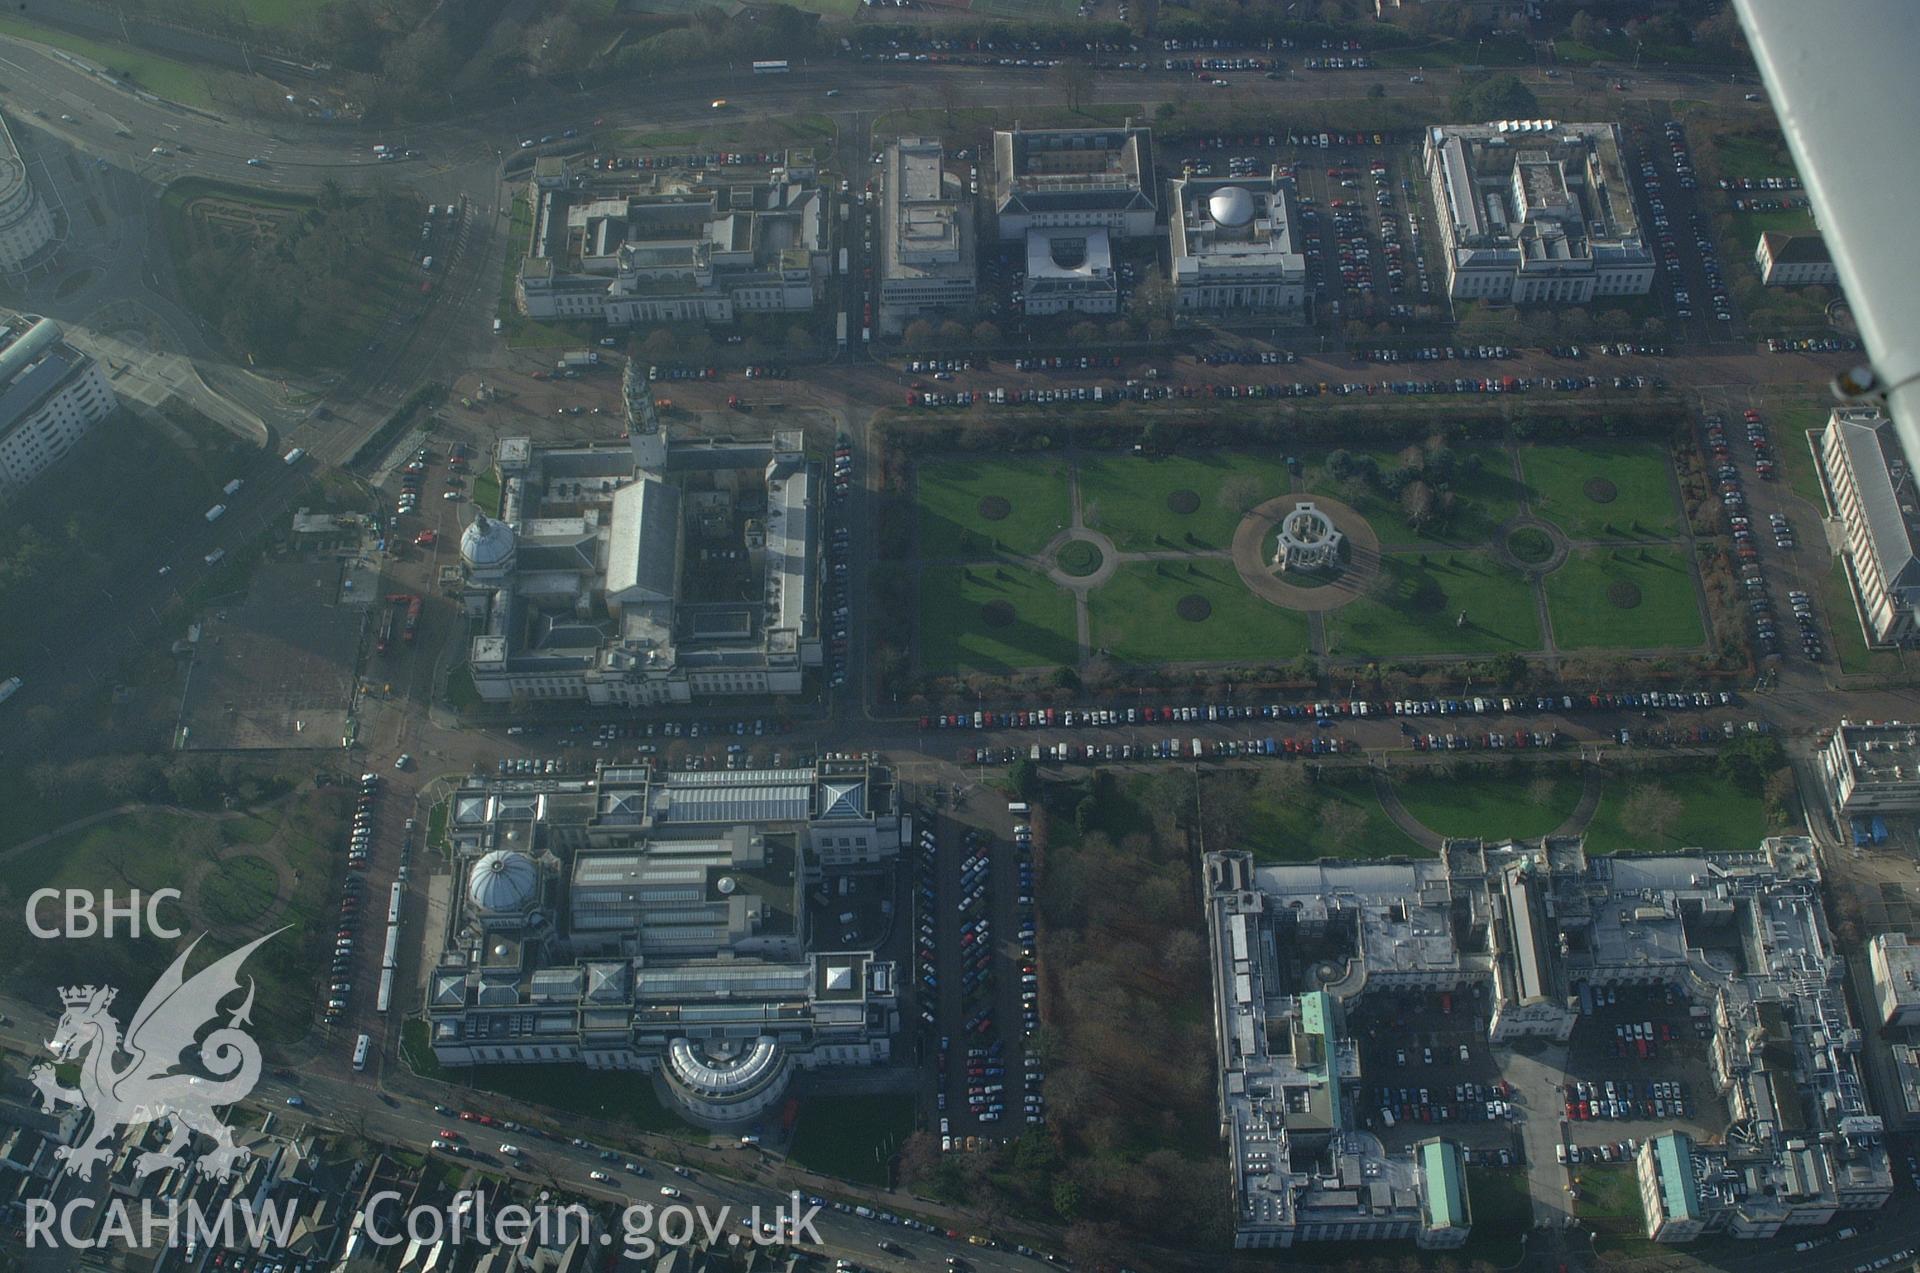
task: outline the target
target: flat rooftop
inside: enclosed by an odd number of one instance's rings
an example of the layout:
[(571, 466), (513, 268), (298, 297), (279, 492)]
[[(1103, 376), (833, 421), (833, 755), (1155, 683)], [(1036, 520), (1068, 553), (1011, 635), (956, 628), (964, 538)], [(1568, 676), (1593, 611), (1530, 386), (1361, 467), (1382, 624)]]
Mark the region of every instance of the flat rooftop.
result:
[(1910, 784), (1920, 779), (1920, 726), (1896, 722), (1856, 725), (1842, 722), (1838, 729), (1838, 735), (1856, 782), (1861, 785), (1886, 784)]

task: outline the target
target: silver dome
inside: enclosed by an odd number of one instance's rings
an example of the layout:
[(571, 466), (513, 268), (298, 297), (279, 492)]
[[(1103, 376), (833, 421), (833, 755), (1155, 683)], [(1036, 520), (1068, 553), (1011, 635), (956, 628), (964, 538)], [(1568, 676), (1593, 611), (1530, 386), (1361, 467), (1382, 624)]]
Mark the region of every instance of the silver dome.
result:
[(1256, 210), (1253, 198), (1245, 188), (1230, 185), (1217, 191), (1209, 198), (1208, 207), (1212, 219), (1222, 227), (1238, 228), (1249, 224), (1254, 218)]
[(512, 850), (496, 849), (480, 857), (471, 868), (468, 883), (468, 901), (479, 911), (496, 914), (523, 912), (533, 904), (537, 890), (538, 871), (526, 855)]
[(516, 538), (512, 529), (506, 522), (479, 513), (462, 533), (460, 548), (463, 560), (470, 569), (483, 570), (502, 568), (510, 563), (515, 554)]

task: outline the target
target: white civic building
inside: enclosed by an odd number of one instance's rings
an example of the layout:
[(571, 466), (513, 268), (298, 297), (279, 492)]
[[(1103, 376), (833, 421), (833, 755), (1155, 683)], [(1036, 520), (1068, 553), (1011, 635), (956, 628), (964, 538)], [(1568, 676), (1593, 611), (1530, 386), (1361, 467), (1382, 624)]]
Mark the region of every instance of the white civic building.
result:
[(645, 369), (627, 370), (627, 441), (536, 448), (528, 438), (503, 438), (496, 454), (502, 489), (501, 516), (477, 515), (461, 538), (461, 595), (475, 631), (467, 665), (480, 698), (494, 702), (561, 700), (630, 707), (703, 699), (798, 694), (806, 671), (823, 661), (819, 609), (817, 480), (798, 429), (756, 439), (670, 441), (655, 412)]
[(1843, 559), (1866, 638), (1871, 645), (1913, 645), (1920, 635), (1920, 551), (1920, 494), (1892, 421), (1871, 407), (1834, 409), (1821, 440), (1820, 458), (1836, 509), (1846, 531)]
[[(639, 766), (606, 766), (588, 778), (466, 779), (452, 796), (447, 835), (456, 861), (436, 950), (431, 950), (425, 1004), (431, 1046), (441, 1064), (577, 1065), (645, 1073), (682, 1113), (705, 1123), (738, 1124), (776, 1106), (799, 1070), (886, 1062), (899, 1024), (895, 963), (856, 943), (814, 941), (810, 911), (844, 907), (830, 874), (894, 857), (906, 831), (890, 771), (863, 761), (824, 760), (809, 768), (661, 773)], [(863, 861), (842, 858), (840, 845), (858, 839), (871, 851)]]
[(82, 437), (115, 409), (118, 401), (98, 361), (65, 342), (60, 327), (51, 320), (23, 314), (0, 330), (0, 497), (20, 487), (65, 456)]
[(52, 212), (29, 180), (25, 163), (4, 118), (0, 118), (0, 272), (20, 271), (53, 242), (56, 228)]
[(518, 276), (516, 302), (529, 317), (542, 320), (583, 319), (617, 325), (688, 322), (729, 323), (742, 313), (810, 312), (829, 268), (826, 198), (811, 178), (811, 168), (777, 167), (751, 177), (721, 176), (702, 170), (636, 172), (572, 171), (558, 158), (537, 160), (529, 191), (533, 221)]
[(1518, 119), (1471, 126), (1428, 127), (1422, 155), (1443, 243), (1449, 297), (1526, 304), (1584, 305), (1610, 296), (1646, 295), (1654, 281), (1655, 259), (1633, 201), (1631, 181), (1622, 164), (1618, 125)]
[(1303, 313), (1307, 298), (1305, 258), (1297, 238), (1297, 219), (1290, 191), (1276, 180), (1186, 178), (1170, 181), (1169, 236), (1176, 303), (1180, 309), (1214, 311), (1249, 310)]

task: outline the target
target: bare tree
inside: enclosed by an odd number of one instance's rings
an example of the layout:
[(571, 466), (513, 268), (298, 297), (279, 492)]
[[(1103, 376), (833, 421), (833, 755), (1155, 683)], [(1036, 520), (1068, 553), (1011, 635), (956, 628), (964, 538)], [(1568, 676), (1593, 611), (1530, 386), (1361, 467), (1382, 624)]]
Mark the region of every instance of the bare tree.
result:
[(1231, 513), (1242, 515), (1260, 503), (1263, 491), (1259, 478), (1249, 473), (1240, 473), (1229, 478), (1221, 484), (1217, 496), (1219, 506)]
[(1257, 781), (1259, 794), (1266, 800), (1279, 804), (1290, 804), (1301, 797), (1307, 785), (1306, 770), (1298, 764), (1284, 763), (1265, 767)]
[(1408, 483), (1401, 491), (1401, 505), (1410, 525), (1419, 530), (1431, 521), (1436, 510), (1435, 491), (1426, 481), (1415, 480)]
[(1068, 109), (1077, 111), (1087, 103), (1093, 86), (1094, 76), (1089, 64), (1077, 58), (1066, 58), (1053, 71), (1054, 80)]
[(1678, 797), (1656, 782), (1635, 787), (1622, 806), (1621, 824), (1629, 833), (1646, 842), (1648, 847), (1669, 837), (1682, 811), (1682, 804)]
[(1357, 844), (1366, 827), (1366, 816), (1358, 806), (1339, 798), (1327, 798), (1322, 801), (1318, 818), (1320, 835), (1325, 848), (1342, 851), (1350, 849)]

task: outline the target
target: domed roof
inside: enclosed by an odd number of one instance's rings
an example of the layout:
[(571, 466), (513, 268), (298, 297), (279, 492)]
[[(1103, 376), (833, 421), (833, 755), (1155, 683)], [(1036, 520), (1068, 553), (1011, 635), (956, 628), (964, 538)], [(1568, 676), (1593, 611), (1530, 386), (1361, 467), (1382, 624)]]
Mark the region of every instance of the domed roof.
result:
[(491, 913), (508, 913), (524, 911), (532, 904), (537, 890), (537, 869), (526, 855), (512, 850), (496, 849), (479, 858), (471, 868), (468, 883), (468, 899), (475, 909)]
[(1249, 224), (1255, 216), (1255, 206), (1252, 197), (1246, 189), (1236, 186), (1229, 186), (1216, 191), (1208, 201), (1209, 214), (1219, 226), (1236, 228)]
[(460, 545), (462, 557), (469, 568), (483, 570), (501, 567), (511, 560), (515, 552), (516, 540), (512, 528), (503, 521), (480, 514), (464, 529)]

